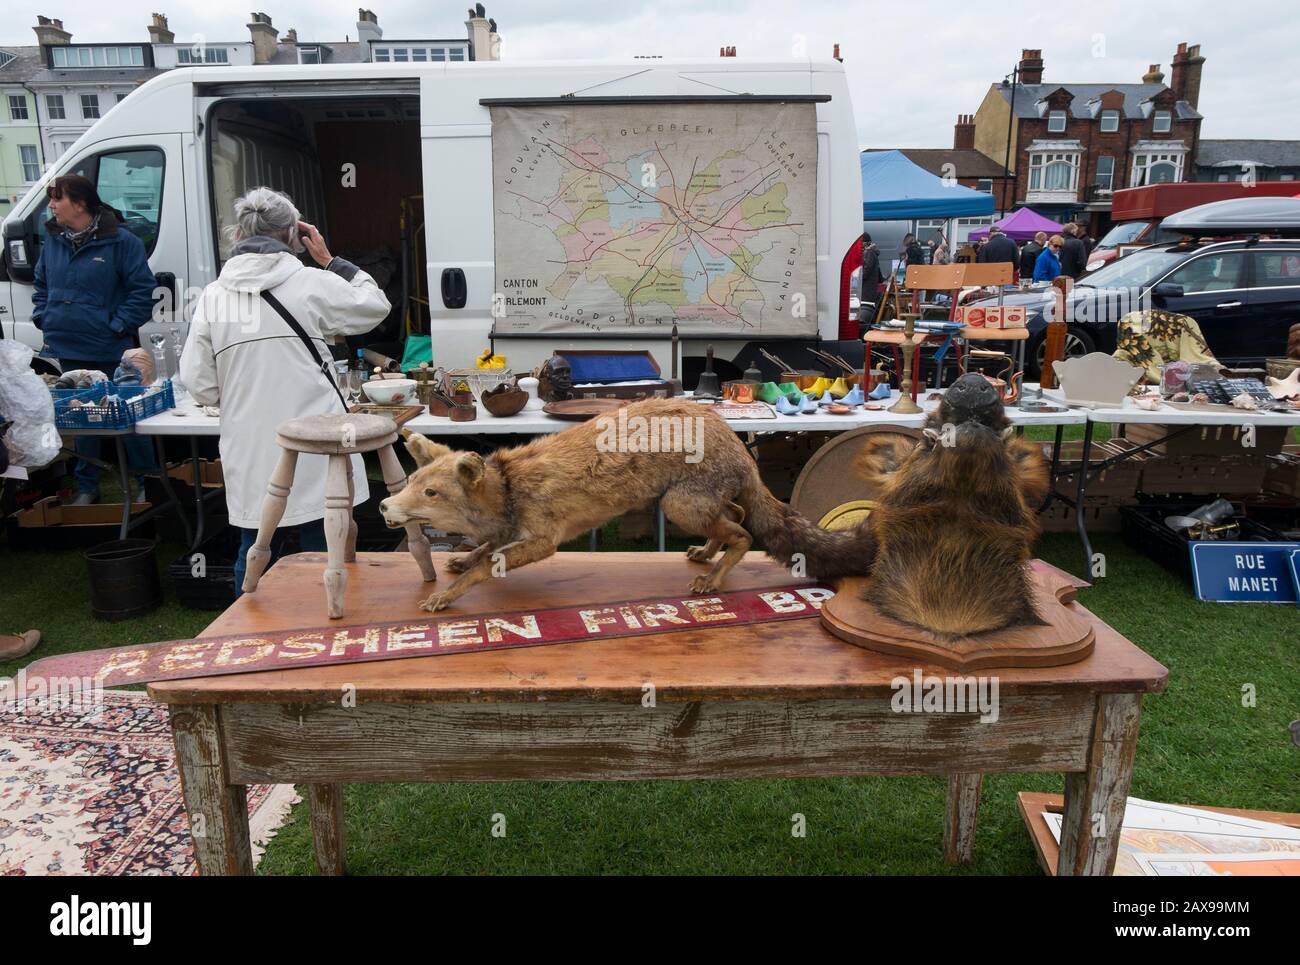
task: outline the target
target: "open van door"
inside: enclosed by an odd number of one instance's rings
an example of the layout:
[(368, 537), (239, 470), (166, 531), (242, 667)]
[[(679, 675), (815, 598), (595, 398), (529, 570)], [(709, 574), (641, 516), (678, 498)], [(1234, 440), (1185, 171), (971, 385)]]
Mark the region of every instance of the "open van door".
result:
[(184, 324), (179, 288), (189, 276), (189, 250), (184, 185), (182, 137), (177, 133), (92, 141), (76, 147), (70, 163), (64, 163), (23, 200), (17, 217), (5, 223), (5, 266), (9, 281), (13, 326), (6, 325), (6, 334), (39, 348), (44, 340), (31, 321), (34, 269), (46, 239), (47, 204), (43, 186), (55, 175), (78, 173), (93, 181), (102, 200), (124, 214), (124, 227), (141, 239), (158, 284), (159, 300), (155, 307), (154, 320)]

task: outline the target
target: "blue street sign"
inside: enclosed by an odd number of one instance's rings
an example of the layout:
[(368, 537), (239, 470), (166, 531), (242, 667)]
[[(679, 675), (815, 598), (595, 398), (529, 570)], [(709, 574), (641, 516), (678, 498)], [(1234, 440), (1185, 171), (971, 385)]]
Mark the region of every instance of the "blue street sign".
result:
[(1253, 542), (1191, 541), (1189, 545), (1197, 599), (1214, 602), (1250, 602), (1295, 603), (1300, 593), (1294, 576), (1292, 556), (1300, 547), (1300, 542)]
[(1297, 606), (1300, 606), (1300, 550), (1296, 550), (1289, 555), (1289, 566), (1295, 590)]

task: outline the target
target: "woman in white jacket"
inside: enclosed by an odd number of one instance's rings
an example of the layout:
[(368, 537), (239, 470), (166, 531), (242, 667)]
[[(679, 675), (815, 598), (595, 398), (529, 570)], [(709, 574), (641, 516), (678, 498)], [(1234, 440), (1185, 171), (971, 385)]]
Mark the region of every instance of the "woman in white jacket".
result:
[[(199, 405), (221, 406), (220, 448), (230, 523), (243, 531), (234, 573), (237, 593), (242, 586), (247, 551), (255, 541), (262, 500), (279, 456), (275, 428), (292, 417), (341, 412), (340, 398), (302, 340), (260, 294), (270, 291), (314, 342), (322, 359), (330, 359), (329, 345), (336, 336), (361, 334), (377, 326), (390, 312), (390, 303), (371, 277), (350, 263), (331, 255), (317, 228), (299, 220), (299, 213), (287, 195), (259, 186), (235, 202), (232, 255), (216, 280), (205, 288), (196, 306), (180, 365), (181, 381)], [(323, 526), (327, 456), (302, 454), (282, 522), (272, 546), (272, 562), (278, 557), (284, 531), (297, 527), (302, 550), (326, 550)], [(352, 456), (356, 506), (369, 497), (362, 457)], [(304, 248), (324, 271), (306, 268), (293, 253)]]

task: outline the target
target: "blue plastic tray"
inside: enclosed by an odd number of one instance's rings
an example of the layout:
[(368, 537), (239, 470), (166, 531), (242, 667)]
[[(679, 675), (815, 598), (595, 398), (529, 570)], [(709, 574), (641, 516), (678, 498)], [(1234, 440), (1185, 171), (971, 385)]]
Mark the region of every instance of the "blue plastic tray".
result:
[[(152, 387), (121, 386), (105, 381), (86, 389), (74, 390), (51, 389), (54, 402), (56, 427), (67, 429), (94, 429), (117, 430), (129, 428), (141, 420), (175, 407), (175, 399), (171, 381), (166, 379), (159, 392)], [(74, 400), (80, 404), (71, 405)]]

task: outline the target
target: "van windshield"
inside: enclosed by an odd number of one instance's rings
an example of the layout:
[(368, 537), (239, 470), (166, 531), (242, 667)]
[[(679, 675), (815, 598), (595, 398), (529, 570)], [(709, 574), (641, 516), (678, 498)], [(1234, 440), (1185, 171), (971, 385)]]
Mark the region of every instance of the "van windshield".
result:
[(1114, 225), (1096, 245), (1096, 249), (1114, 249), (1123, 244), (1129, 244), (1136, 240), (1140, 234), (1150, 226), (1150, 222), (1142, 221), (1136, 221)]

